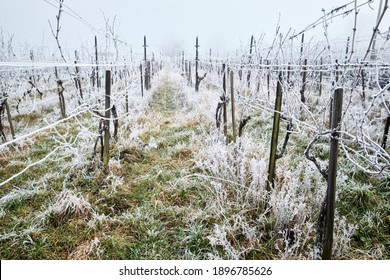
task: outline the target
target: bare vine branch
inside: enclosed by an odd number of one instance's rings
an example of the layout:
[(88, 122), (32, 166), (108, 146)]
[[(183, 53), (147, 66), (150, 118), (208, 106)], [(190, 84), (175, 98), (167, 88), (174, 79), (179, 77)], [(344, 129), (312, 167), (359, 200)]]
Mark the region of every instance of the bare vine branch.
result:
[(60, 0), (58, 1), (59, 5), (58, 15), (56, 15), (56, 31), (54, 31), (53, 27), (50, 21), (51, 20), (48, 20), (52, 34), (54, 37), (56, 41), (58, 49), (59, 49), (62, 60), (66, 63), (67, 63), (66, 59), (65, 59), (61, 45), (59, 39), (59, 33), (61, 29), (60, 22), (61, 17), (63, 10), (62, 8), (64, 0)]

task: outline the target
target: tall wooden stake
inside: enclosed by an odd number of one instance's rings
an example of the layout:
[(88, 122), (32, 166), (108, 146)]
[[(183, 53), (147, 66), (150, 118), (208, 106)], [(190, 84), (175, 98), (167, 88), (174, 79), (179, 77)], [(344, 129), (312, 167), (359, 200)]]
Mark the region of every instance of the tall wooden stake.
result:
[(333, 109), (331, 127), (332, 132), (331, 135), (331, 141), (329, 159), (328, 179), (328, 183), (326, 201), (326, 206), (325, 229), (323, 247), (322, 259), (326, 260), (330, 260), (332, 256), (333, 235), (334, 223), (335, 202), (336, 190), (337, 161), (338, 157), (338, 149), (339, 145), (338, 141), (340, 125), (342, 113), (343, 89), (339, 88), (335, 90), (333, 98)]
[(306, 82), (307, 78), (307, 59), (305, 59), (302, 71), (302, 86), (300, 91), (301, 97), (301, 102), (304, 104), (306, 100), (305, 95)]
[[(76, 50), (75, 52), (75, 64), (76, 76), (75, 85), (76, 83), (76, 88), (78, 88), (80, 95), (81, 101), (83, 98), (83, 94), (81, 84), (80, 75), (80, 71), (78, 65), (77, 67), (78, 55)], [(81, 103), (79, 99), (79, 104)]]
[(223, 128), (225, 137), (227, 137), (227, 107), (226, 100), (227, 102), (226, 85), (226, 65), (224, 64), (222, 65), (223, 69), (223, 90), (224, 94), (223, 99)]
[(383, 136), (381, 146), (384, 150), (386, 149), (386, 145), (388, 137), (390, 124), (390, 114), (386, 119), (385, 127)]
[(267, 86), (268, 100), (270, 97), (270, 66), (269, 68), (270, 61), (268, 60), (266, 61), (267, 69)]
[(144, 36), (144, 46), (143, 44), (144, 52), (144, 61), (148, 60), (147, 59), (147, 54), (146, 49), (148, 46), (146, 43), (146, 36)]
[(252, 61), (252, 51), (254, 39), (254, 37), (252, 34), (251, 39), (250, 47), (249, 58), (248, 62), (249, 64), (249, 69), (247, 75), (247, 84), (248, 88), (250, 87), (250, 83), (251, 73), (250, 69)]
[(232, 119), (232, 125), (233, 137), (233, 141), (236, 142), (237, 133), (236, 128), (235, 110), (235, 106), (234, 89), (234, 74), (232, 70), (230, 73), (230, 78), (231, 96), (231, 101)]
[(191, 61), (188, 61), (188, 82), (189, 86), (192, 86), (192, 74), (191, 65)]
[(150, 88), (150, 81), (151, 69), (150, 61), (147, 61), (147, 54), (146, 49), (148, 46), (146, 43), (146, 36), (144, 36), (144, 46), (143, 44), (144, 52), (144, 84), (145, 90), (149, 90)]
[(142, 62), (140, 65), (140, 72), (141, 86), (141, 96), (143, 97), (144, 92), (143, 87), (143, 75), (142, 66)]
[(322, 67), (323, 63), (323, 59), (321, 56), (320, 63), (320, 69), (319, 84), (319, 96), (323, 95), (322, 94), (322, 90), (323, 86), (322, 87), (323, 75)]
[(65, 101), (63, 93), (64, 91), (63, 82), (59, 79), (57, 67), (55, 67), (55, 74), (57, 85), (57, 89), (59, 97), (59, 102), (61, 114), (61, 117), (64, 118), (66, 117), (66, 114)]
[(280, 121), (280, 117), (282, 102), (282, 86), (281, 82), (282, 78), (282, 73), (280, 72), (278, 77), (276, 95), (275, 104), (273, 125), (273, 129), (271, 141), (271, 149), (270, 153), (269, 164), (268, 179), (266, 183), (266, 190), (269, 191), (274, 187), (275, 169), (277, 154), (278, 137), (279, 133)]
[(105, 79), (105, 110), (104, 131), (104, 143), (103, 164), (106, 169), (107, 168), (109, 160), (110, 154), (109, 156), (110, 140), (110, 126), (111, 106), (110, 102), (111, 86), (111, 71), (107, 69)]
[(98, 58), (98, 51), (97, 42), (97, 38), (95, 35), (95, 55), (96, 71), (96, 76), (97, 86), (99, 89), (101, 85), (99, 75)]
[(299, 61), (301, 64), (303, 54), (304, 44), (304, 33), (302, 33), (301, 41), (300, 56)]
[(7, 112), (7, 117), (11, 132), (13, 140), (14, 138), (15, 140), (15, 135), (12, 119), (9, 106), (8, 104), (8, 100), (6, 99), (4, 100), (5, 106), (5, 108)]
[(196, 50), (195, 67), (195, 91), (198, 92), (199, 90), (199, 86), (198, 79), (199, 81), (198, 66), (199, 61), (198, 52), (199, 45), (198, 42), (198, 37), (196, 37), (196, 46), (195, 44)]

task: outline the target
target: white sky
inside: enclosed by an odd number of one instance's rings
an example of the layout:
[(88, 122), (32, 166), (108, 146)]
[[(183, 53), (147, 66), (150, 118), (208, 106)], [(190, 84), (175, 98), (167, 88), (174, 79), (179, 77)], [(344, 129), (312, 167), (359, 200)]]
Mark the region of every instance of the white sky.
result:
[[(76, 19), (64, 12), (61, 24), (60, 39), (64, 47), (75, 48), (81, 45), (93, 46), (93, 36), (98, 34), (99, 42), (103, 41), (105, 27), (102, 10), (108, 19), (112, 19), (117, 16), (116, 32), (120, 39), (125, 41), (132, 45), (135, 52), (141, 52), (141, 46), (143, 42), (143, 35), (147, 36), (150, 49), (164, 49), (176, 47), (182, 49), (190, 49), (194, 45), (195, 37), (199, 35), (199, 42), (204, 51), (210, 49), (234, 49), (243, 44), (247, 44), (251, 35), (259, 38), (261, 34), (266, 34), (265, 41), (272, 41), (280, 14), (281, 33), (285, 34), (290, 28), (298, 32), (323, 15), (322, 8), (327, 11), (353, 1), (350, 0), (213, 0), (64, 0), (66, 12), (70, 8), (77, 13), (86, 21), (103, 32), (98, 33)], [(58, 10), (47, 2), (59, 6), (55, 0), (0, 0), (0, 25), (5, 35), (14, 34), (16, 42), (26, 42), (33, 46), (47, 45), (54, 46), (55, 41), (51, 34), (48, 19), (55, 25), (55, 17)], [(371, 5), (372, 9), (367, 6), (361, 8), (359, 13), (357, 35), (361, 38), (368, 38), (375, 24), (379, 0), (375, 0)], [(334, 20), (330, 25), (330, 39), (346, 41), (346, 37), (352, 35), (354, 15), (350, 14), (344, 18), (340, 17)], [(324, 28), (320, 26), (305, 34), (305, 39), (324, 40)], [(381, 26), (381, 31), (387, 31), (390, 25), (390, 16), (389, 14)], [(358, 3), (364, 3), (366, 0), (358, 0)]]

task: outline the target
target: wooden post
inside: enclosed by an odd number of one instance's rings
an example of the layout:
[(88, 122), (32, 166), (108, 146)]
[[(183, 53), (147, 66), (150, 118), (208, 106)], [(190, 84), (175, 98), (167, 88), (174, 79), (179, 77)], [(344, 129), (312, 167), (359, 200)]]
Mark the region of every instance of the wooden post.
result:
[(66, 117), (65, 101), (63, 93), (64, 91), (63, 82), (59, 79), (58, 74), (57, 67), (55, 67), (55, 78), (56, 76), (57, 89), (59, 97), (59, 102), (61, 114), (61, 117), (64, 118)]
[(181, 67), (182, 65), (181, 69), (182, 67), (182, 73), (184, 73), (184, 69), (185, 65), (184, 66), (185, 62), (185, 55), (183, 54), (185, 54), (183, 50), (182, 52), (182, 60)]
[[(32, 74), (31, 79), (30, 77), (32, 84), (33, 82), (33, 84), (35, 88), (37, 84), (34, 67), (32, 69)], [(32, 50), (30, 50), (30, 59), (33, 64), (34, 62), (34, 51)], [(40, 94), (40, 99), (42, 99), (42, 94)]]
[(230, 73), (230, 79), (231, 97), (231, 101), (232, 119), (232, 125), (233, 137), (233, 141), (236, 142), (237, 133), (236, 131), (236, 127), (235, 110), (235, 106), (234, 89), (234, 74), (232, 70)]
[(223, 100), (223, 125), (224, 135), (227, 139), (227, 107), (226, 100), (227, 102), (226, 85), (226, 65), (224, 64), (222, 65), (223, 69), (223, 93), (224, 91)]
[(269, 164), (268, 179), (266, 185), (266, 190), (269, 191), (274, 187), (275, 170), (275, 166), (277, 157), (277, 150), (279, 131), (280, 121), (280, 117), (282, 102), (282, 86), (281, 82), (282, 78), (282, 74), (283, 73), (279, 72), (279, 77), (278, 77), (276, 94), (274, 114), (273, 127), (271, 142), (271, 149), (270, 153)]
[(362, 85), (362, 100), (365, 100), (365, 94), (366, 96), (365, 91), (365, 72), (362, 68), (360, 75), (361, 73)]
[(10, 110), (8, 103), (8, 101), (6, 98), (4, 101), (6, 112), (7, 110), (7, 117), (11, 132), (12, 138), (15, 139), (15, 134), (12, 120)]
[[(329, 128), (333, 127), (332, 126), (333, 117), (334, 109), (334, 95), (333, 95), (330, 100), (329, 117)], [(339, 80), (339, 75), (338, 60), (336, 60), (335, 63), (335, 81), (332, 81), (332, 85), (334, 88), (337, 84)]]
[(251, 37), (250, 49), (248, 62), (249, 66), (249, 69), (247, 75), (247, 86), (249, 89), (250, 85), (251, 71), (250, 72), (252, 60), (252, 50), (254, 38), (253, 34)]
[(345, 59), (344, 63), (346, 64), (348, 60), (349, 46), (350, 41), (350, 37), (348, 35), (347, 39), (346, 50), (345, 55)]
[(144, 86), (145, 90), (149, 90), (150, 88), (150, 68), (150, 61), (147, 61), (147, 53), (146, 49), (148, 46), (146, 43), (146, 36), (144, 36), (144, 46), (143, 44), (144, 52)]
[(95, 57), (96, 69), (95, 73), (96, 77), (96, 80), (97, 88), (100, 88), (100, 80), (99, 75), (98, 58), (98, 53), (97, 42), (97, 38), (95, 35)]
[(319, 96), (323, 95), (322, 94), (322, 88), (323, 74), (322, 67), (323, 63), (323, 59), (321, 56), (320, 61), (320, 69), (319, 84)]
[[(129, 101), (128, 95), (128, 91), (126, 88), (125, 95), (125, 109), (126, 115), (129, 111), (129, 105), (128, 101)], [(125, 80), (125, 84), (127, 88), (128, 83), (128, 79), (129, 73), (127, 67), (126, 67), (124, 72), (123, 75)]]
[(198, 80), (199, 82), (198, 65), (199, 62), (198, 51), (199, 46), (198, 41), (198, 37), (196, 37), (196, 46), (195, 44), (196, 50), (195, 67), (195, 91), (198, 92), (199, 90), (199, 84)]
[(189, 61), (185, 60), (184, 65), (184, 69), (185, 77), (187, 81), (187, 85), (189, 85), (189, 75), (188, 62)]
[(302, 86), (300, 91), (301, 97), (301, 102), (304, 104), (306, 100), (305, 95), (306, 82), (307, 78), (307, 58), (306, 60), (305, 58), (304, 63), (302, 70), (303, 71), (302, 76)]
[(385, 151), (386, 148), (386, 143), (388, 138), (390, 123), (390, 114), (386, 119), (385, 127), (383, 136), (381, 146)]
[(4, 131), (3, 122), (2, 118), (4, 113), (5, 107), (5, 106), (4, 102), (1, 102), (0, 105), (0, 139), (2, 142), (6, 142), (7, 141)]
[(303, 53), (304, 45), (304, 33), (302, 33), (301, 39), (301, 43), (300, 54), (299, 63), (301, 64), (302, 57)]
[(146, 61), (145, 70), (145, 90), (150, 90), (151, 88), (151, 63), (148, 59), (148, 61)]
[(140, 67), (140, 72), (141, 86), (141, 96), (143, 97), (144, 92), (143, 87), (143, 73), (142, 68), (142, 64), (141, 62), (139, 69)]
[[(76, 87), (79, 91), (81, 100), (83, 99), (82, 86), (81, 88), (80, 72), (79, 67), (77, 65), (78, 55), (76, 50), (75, 53), (75, 63), (76, 79), (75, 81)], [(79, 100), (79, 104), (81, 103)]]
[(191, 63), (192, 62), (188, 61), (188, 72), (189, 70), (188, 75), (188, 80), (189, 86), (192, 86), (192, 74), (191, 67)]
[[(95, 75), (95, 69), (92, 65), (92, 70), (90, 78), (90, 82), (92, 83), (92, 87), (95, 88), (95, 81), (96, 83), (95, 78), (96, 80)], [(93, 57), (91, 60), (91, 64), (94, 64)]]
[(144, 46), (143, 44), (144, 52), (144, 61), (148, 60), (147, 59), (147, 54), (146, 49), (148, 46), (146, 43), (146, 36), (144, 36)]
[(210, 61), (210, 65), (209, 68), (210, 72), (213, 71), (212, 60), (212, 50), (210, 47), (209, 55), (210, 59), (209, 57)]
[(129, 107), (128, 98), (128, 93), (126, 90), (125, 97), (125, 109), (126, 115), (129, 111)]
[(104, 130), (104, 143), (103, 164), (106, 169), (107, 168), (109, 160), (110, 154), (109, 156), (110, 140), (110, 126), (111, 106), (110, 102), (111, 86), (111, 71), (107, 69), (105, 79), (105, 109)]
[(270, 69), (269, 65), (270, 63), (268, 59), (266, 63), (267, 67), (267, 84), (268, 100), (270, 97)]
[(325, 229), (323, 247), (322, 259), (326, 260), (330, 260), (332, 256), (333, 235), (334, 223), (335, 200), (336, 192), (336, 184), (337, 166), (338, 150), (339, 142), (338, 144), (339, 131), (341, 123), (342, 110), (343, 94), (343, 89), (339, 88), (335, 90), (333, 98), (333, 108), (331, 128), (331, 139), (329, 159), (328, 179), (328, 183), (326, 199), (326, 206)]

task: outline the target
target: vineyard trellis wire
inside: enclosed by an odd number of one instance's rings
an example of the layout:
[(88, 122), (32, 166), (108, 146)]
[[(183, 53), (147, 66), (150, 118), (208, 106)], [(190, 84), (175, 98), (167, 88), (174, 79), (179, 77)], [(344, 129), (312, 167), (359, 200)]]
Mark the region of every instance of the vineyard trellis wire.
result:
[[(217, 128), (222, 123), (221, 117), (223, 112), (223, 127), (226, 143), (229, 143), (228, 121), (233, 128), (232, 139), (236, 139), (235, 110), (239, 116), (238, 148), (245, 124), (257, 118), (263, 118), (270, 123), (274, 115), (279, 115), (286, 135), (282, 148), (276, 154), (276, 146), (273, 153), (276, 160), (295, 149), (288, 144), (290, 137), (305, 147), (299, 151), (311, 161), (326, 181), (329, 170), (324, 159), (318, 156), (318, 151), (326, 150), (331, 141), (338, 140), (340, 152), (345, 159), (364, 172), (387, 178), (390, 174), (390, 158), (386, 144), (389, 127), (389, 78), (388, 49), (383, 48), (375, 61), (351, 61), (352, 54), (356, 55), (353, 43), (350, 57), (338, 56), (330, 50), (327, 56), (327, 47), (304, 45), (304, 35), (298, 49), (293, 43), (287, 44), (287, 36), (278, 36), (279, 28), (272, 47), (265, 50), (251, 37), (249, 56), (246, 52), (223, 58), (212, 58), (202, 59), (198, 57), (198, 40), (196, 40), (196, 57), (184, 60), (184, 53), (180, 53), (176, 67), (188, 81), (189, 86), (195, 79), (195, 92), (202, 89), (199, 84), (204, 78), (207, 86), (213, 85), (221, 94), (220, 102), (209, 106), (218, 106), (216, 114)], [(28, 62), (0, 62), (0, 71), (2, 90), (2, 100), (10, 101), (11, 107), (16, 109), (18, 115), (23, 117), (43, 109), (45, 113), (51, 109), (44, 105), (55, 106), (56, 97), (54, 84), (59, 86), (60, 102), (67, 103), (67, 114), (64, 105), (60, 105), (62, 119), (53, 122), (58, 112), (51, 113), (44, 119), (46, 126), (20, 127), (16, 123), (17, 134), (23, 131), (25, 135), (18, 135), (13, 139), (0, 145), (0, 154), (15, 147), (23, 140), (30, 139), (43, 132), (50, 131), (57, 146), (42, 158), (34, 162), (28, 162), (25, 168), (0, 183), (0, 187), (7, 184), (31, 168), (46, 161), (61, 150), (64, 157), (73, 158), (71, 168), (82, 163), (85, 158), (76, 143), (85, 132), (91, 144), (95, 143), (93, 157), (97, 151), (97, 142), (108, 137), (107, 129), (112, 120), (117, 132), (119, 119), (131, 118), (137, 104), (132, 97), (129, 107), (129, 94), (136, 95), (140, 103), (154, 93), (148, 92), (144, 95), (143, 90), (149, 91), (151, 69), (160, 69), (157, 62), (144, 58), (142, 62), (130, 59), (131, 63), (120, 62), (110, 63), (102, 63), (98, 58), (97, 44), (95, 36), (95, 63), (47, 63), (36, 61)], [(336, 129), (331, 127), (332, 111), (334, 104), (333, 92), (341, 89), (345, 95), (340, 124)], [(105, 70), (112, 70), (112, 106), (104, 107), (103, 101), (108, 97), (99, 86)], [(59, 126), (70, 120), (81, 127), (81, 132), (76, 135), (61, 132)], [(274, 108), (275, 84), (282, 88), (283, 94), (281, 109)], [(232, 106), (233, 115), (230, 122), (227, 114), (229, 101)], [(82, 121), (83, 116), (88, 116), (95, 120), (87, 124)], [(108, 164), (109, 157), (104, 152), (103, 159), (104, 165)], [(101, 149), (107, 151), (109, 146), (101, 141)], [(201, 79), (198, 73), (198, 69), (206, 71)], [(322, 25), (328, 20), (329, 14), (324, 16)], [(67, 96), (61, 102), (61, 95), (64, 91)], [(191, 66), (195, 66), (195, 73), (191, 75)], [(144, 48), (146, 56), (146, 40), (144, 36)], [(54, 80), (55, 67), (59, 69)], [(274, 183), (271, 175), (267, 182)], [(68, 69), (76, 69), (72, 74)]]

